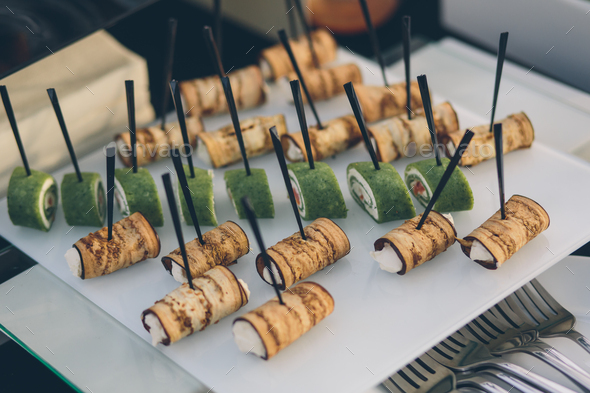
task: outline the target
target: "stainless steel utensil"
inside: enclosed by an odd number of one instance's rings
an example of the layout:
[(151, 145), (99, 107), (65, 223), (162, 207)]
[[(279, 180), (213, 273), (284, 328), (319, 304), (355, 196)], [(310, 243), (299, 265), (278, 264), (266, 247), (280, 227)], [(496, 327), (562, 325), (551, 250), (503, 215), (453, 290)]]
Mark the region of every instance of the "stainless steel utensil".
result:
[(412, 393), (437, 393), (458, 392), (455, 388), (456, 382), (454, 374), (448, 369), (435, 362), (426, 355), (422, 355), (421, 357), (415, 360), (402, 369), (392, 375), (381, 384), (391, 392)]

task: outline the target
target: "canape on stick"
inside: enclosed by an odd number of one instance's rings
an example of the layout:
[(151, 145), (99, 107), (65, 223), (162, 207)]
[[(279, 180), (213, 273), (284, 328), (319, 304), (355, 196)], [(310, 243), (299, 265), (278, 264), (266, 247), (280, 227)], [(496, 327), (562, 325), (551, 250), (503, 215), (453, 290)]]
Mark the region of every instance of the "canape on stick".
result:
[(236, 311), (247, 304), (250, 292), (246, 283), (234, 275), (230, 270), (223, 266), (216, 266), (193, 280), (194, 290), (186, 283), (171, 292), (142, 313), (141, 317), (144, 327), (152, 335), (152, 343), (155, 347), (159, 342), (167, 346), (187, 336), (204, 329)]
[(70, 269), (75, 276), (84, 279), (88, 279), (109, 274), (121, 269), (126, 268), (145, 260), (157, 257), (160, 251), (160, 241), (158, 235), (148, 220), (141, 213), (137, 212), (113, 224), (112, 228), (113, 234), (112, 239), (108, 239), (108, 228), (105, 227), (79, 240), (66, 252), (65, 257)]
[[(218, 223), (215, 211), (213, 185), (213, 171), (194, 167), (193, 169), (194, 173), (194, 177), (186, 176), (187, 184), (192, 201), (200, 224), (204, 226), (211, 226), (216, 227)], [(175, 192), (176, 200), (179, 209), (179, 213), (181, 221), (189, 225), (193, 225), (193, 221), (184, 195), (181, 186), (180, 182), (176, 182)], [(190, 173), (188, 164), (182, 167), (186, 175)]]
[[(357, 95), (362, 107), (367, 109), (364, 112), (365, 120), (369, 123), (396, 116), (406, 113), (407, 98), (406, 83), (402, 82), (385, 86), (358, 85), (356, 88)], [(419, 87), (416, 82), (412, 82), (410, 88), (412, 108), (416, 109), (422, 107)]]
[[(294, 71), (288, 55), (281, 44), (277, 44), (262, 51), (260, 55), (260, 66), (262, 73), (266, 79), (276, 80)], [(333, 61), (336, 57), (337, 44), (332, 34), (325, 29), (316, 29), (311, 34), (317, 59), (320, 64), (324, 64)], [(313, 58), (310, 46), (305, 35), (301, 35), (299, 38), (289, 40), (294, 55), (299, 65), (302, 69), (314, 68)]]
[[(223, 88), (217, 74), (209, 77), (180, 82), (181, 91), (186, 104), (187, 109), (189, 116), (209, 116), (229, 112), (228, 107), (223, 92)], [(251, 108), (259, 106), (266, 102), (267, 96), (267, 87), (264, 82), (260, 68), (257, 66), (252, 65), (244, 68), (232, 71), (229, 75), (230, 80), (236, 91), (235, 101), (238, 110)]]
[(259, 307), (234, 320), (232, 330), (236, 344), (243, 353), (251, 353), (266, 360), (270, 359), (316, 325), (330, 314), (334, 308), (334, 300), (328, 291), (318, 284), (311, 282), (301, 282), (282, 294), (283, 304), (275, 297)]
[[(204, 162), (216, 168), (222, 167), (238, 162), (242, 160), (239, 144), (235, 134), (234, 126), (231, 124), (216, 131), (200, 133), (198, 136), (199, 142), (197, 149), (197, 156)], [(272, 151), (273, 147), (272, 142), (268, 133), (268, 129), (273, 125), (277, 127), (277, 132), (281, 135), (287, 134), (287, 130), (284, 116), (281, 114), (273, 116), (259, 116), (243, 120), (240, 123), (245, 146), (248, 157), (253, 157), (265, 154)]]
[[(247, 254), (249, 250), (249, 241), (247, 236), (240, 226), (233, 222), (228, 221), (203, 234), (204, 245), (196, 238), (185, 245), (189, 265), (191, 272), (193, 278), (202, 276), (204, 273), (216, 266), (228, 266), (234, 264), (241, 257)], [(162, 258), (162, 262), (166, 270), (179, 282), (187, 282), (183, 259), (179, 248), (178, 248)]]

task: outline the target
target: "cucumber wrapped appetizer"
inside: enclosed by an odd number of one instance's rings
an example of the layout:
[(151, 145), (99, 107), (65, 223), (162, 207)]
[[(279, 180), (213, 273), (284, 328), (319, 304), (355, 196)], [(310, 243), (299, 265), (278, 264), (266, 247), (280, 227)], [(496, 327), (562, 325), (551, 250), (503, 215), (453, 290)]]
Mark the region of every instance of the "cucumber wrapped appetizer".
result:
[(411, 218), (416, 215), (415, 209), (408, 191), (401, 177), (393, 166), (388, 163), (380, 163), (380, 169), (376, 170), (372, 162), (358, 162), (350, 164), (347, 168), (347, 181), (350, 192), (354, 200), (378, 223)]
[[(431, 158), (414, 163), (408, 165), (405, 170), (405, 181), (408, 188), (417, 200), (426, 208), (434, 192), (450, 161), (448, 158), (441, 158), (442, 165), (438, 166), (435, 158)], [(447, 212), (472, 210), (474, 201), (472, 191), (465, 176), (459, 168), (455, 168), (447, 184), (434, 206), (433, 209), (440, 212)]]
[(321, 162), (315, 162), (315, 169), (310, 169), (309, 164), (306, 162), (287, 164), (289, 176), (300, 215), (303, 220), (314, 220), (321, 217), (334, 219), (347, 217), (347, 210), (341, 190), (333, 171), (328, 164)]
[[(195, 178), (191, 178), (188, 165), (184, 165), (183, 167), (186, 174), (186, 178), (197, 217), (199, 224), (205, 226), (218, 226), (214, 206), (213, 181), (213, 171), (194, 167)], [(175, 194), (179, 208), (179, 212), (181, 220), (189, 225), (194, 225), (182, 190), (180, 189), (181, 185), (178, 181), (175, 190)]]
[(83, 182), (78, 181), (76, 173), (65, 174), (61, 184), (62, 205), (67, 224), (71, 226), (91, 226), (102, 227), (106, 213), (105, 194), (103, 183), (99, 174), (92, 172), (81, 172)]
[(228, 194), (239, 218), (247, 218), (246, 213), (242, 205), (239, 201), (245, 196), (249, 197), (255, 212), (257, 218), (274, 218), (274, 205), (266, 173), (264, 169), (258, 168), (251, 168), (251, 175), (248, 176), (245, 169), (241, 169), (229, 170), (225, 172), (224, 177)]
[(49, 231), (55, 218), (58, 200), (57, 184), (54, 178), (49, 174), (39, 171), (31, 169), (31, 175), (28, 177), (24, 167), (16, 167), (11, 176), (7, 192), (7, 201), (9, 217), (14, 225), (28, 227), (44, 231)]
[(162, 208), (155, 182), (148, 170), (144, 168), (139, 168), (135, 174), (131, 169), (123, 168), (119, 168), (115, 170), (115, 198), (119, 207), (121, 214), (125, 217), (129, 216), (136, 212), (141, 212), (146, 219), (155, 227), (161, 227), (164, 223)]

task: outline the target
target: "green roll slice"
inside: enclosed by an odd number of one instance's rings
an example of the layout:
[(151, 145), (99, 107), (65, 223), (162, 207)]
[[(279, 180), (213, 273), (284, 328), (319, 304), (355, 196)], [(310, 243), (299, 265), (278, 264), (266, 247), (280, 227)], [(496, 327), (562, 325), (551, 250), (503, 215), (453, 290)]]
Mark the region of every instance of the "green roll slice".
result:
[(115, 198), (119, 207), (121, 214), (126, 217), (136, 212), (141, 212), (145, 218), (149, 221), (152, 226), (157, 227), (163, 226), (164, 222), (161, 204), (155, 182), (148, 170), (144, 168), (139, 168), (136, 174), (130, 168), (119, 168), (115, 170)]
[(55, 218), (58, 203), (57, 184), (54, 178), (49, 174), (31, 169), (31, 175), (28, 177), (24, 167), (17, 167), (13, 172), (10, 179), (7, 194), (7, 201), (9, 217), (14, 225), (28, 227), (44, 231), (49, 231)]
[(382, 223), (397, 220), (408, 219), (413, 218), (416, 214), (410, 195), (401, 177), (393, 166), (388, 163), (379, 163), (380, 169), (376, 170), (372, 162), (358, 162), (350, 164), (347, 168), (347, 181), (350, 192), (353, 198), (377, 223)]
[(62, 206), (67, 224), (71, 226), (88, 226), (103, 227), (106, 210), (104, 188), (100, 174), (92, 172), (82, 172), (82, 177), (83, 181), (79, 182), (76, 173), (65, 174), (61, 184)]
[[(432, 196), (450, 161), (448, 158), (441, 158), (442, 166), (437, 166), (435, 157), (410, 164), (406, 167), (405, 174), (405, 183), (416, 199), (426, 208)], [(474, 201), (472, 191), (466, 178), (462, 171), (457, 167), (451, 176), (448, 182), (434, 206), (433, 209), (439, 212), (447, 212), (472, 210)]]
[[(189, 166), (184, 164), (184, 170), (193, 203), (199, 224), (203, 226), (213, 226), (217, 228), (218, 224), (214, 208), (213, 177), (213, 171), (194, 167), (195, 178), (191, 178)], [(193, 225), (193, 223), (183, 191), (179, 182), (177, 182), (176, 193), (177, 203), (180, 207), (179, 211), (182, 220), (189, 225)]]
[(227, 170), (224, 175), (227, 191), (237, 213), (240, 219), (247, 218), (246, 214), (241, 203), (241, 199), (245, 196), (248, 196), (252, 204), (257, 218), (274, 218), (274, 205), (268, 182), (267, 176), (264, 169), (255, 169), (251, 168), (251, 175), (247, 177), (245, 169)]
[(314, 220), (321, 217), (333, 219), (347, 217), (347, 210), (340, 187), (332, 169), (325, 162), (315, 162), (315, 169), (310, 169), (307, 162), (287, 164), (288, 171), (299, 212), (303, 220)]

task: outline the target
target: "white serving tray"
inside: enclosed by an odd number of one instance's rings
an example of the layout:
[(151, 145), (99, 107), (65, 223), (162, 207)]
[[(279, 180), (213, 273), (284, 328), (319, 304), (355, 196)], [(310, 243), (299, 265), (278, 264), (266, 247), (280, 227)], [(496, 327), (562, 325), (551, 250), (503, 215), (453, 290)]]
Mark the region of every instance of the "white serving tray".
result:
[[(352, 252), (332, 267), (309, 277), (329, 290), (335, 300), (335, 312), (269, 362), (240, 353), (231, 336), (231, 324), (234, 318), (274, 297), (274, 290), (259, 278), (254, 266), (254, 257), (258, 251), (247, 220), (238, 220), (225, 191), (222, 169), (215, 170), (214, 191), (219, 221), (234, 220), (248, 232), (254, 250), (230, 269), (247, 282), (252, 292), (250, 302), (234, 315), (169, 347), (159, 347), (164, 354), (217, 392), (255, 391), (260, 392), (281, 392), (321, 391), (360, 392), (375, 385), (517, 288), (553, 265), (590, 239), (588, 194), (590, 190), (590, 165), (535, 142), (531, 149), (511, 153), (505, 156), (507, 198), (516, 193), (533, 198), (547, 210), (551, 218), (551, 227), (519, 252), (498, 271), (488, 271), (466, 258), (457, 244), (438, 257), (402, 277), (381, 271), (368, 255), (375, 239), (399, 225), (401, 221), (377, 225), (351, 198), (345, 182), (345, 169), (349, 162), (370, 160), (365, 148), (361, 145), (326, 162), (332, 166), (342, 188), (349, 211), (347, 219), (335, 220), (350, 237)], [(159, 259), (149, 260), (111, 275), (83, 281), (72, 276), (63, 257), (70, 245), (95, 228), (67, 226), (60, 207), (55, 224), (49, 233), (13, 226), (8, 217), (4, 198), (0, 203), (0, 234), (148, 342), (150, 338), (140, 322), (140, 313), (179, 285), (166, 273)], [(475, 204), (473, 211), (453, 214), (459, 236), (465, 236), (498, 209), (495, 161), (488, 161), (464, 172), (473, 189)], [(260, 221), (265, 242), (269, 246), (295, 232), (297, 228), (275, 155), (253, 158), (250, 166), (266, 168), (276, 209), (276, 219)], [(149, 166), (162, 198), (166, 226), (158, 229), (162, 244), (161, 256), (178, 247), (160, 176), (173, 167), (168, 159)], [(286, 113), (291, 132), (298, 130), (294, 108), (273, 87), (268, 105), (241, 113), (241, 119), (258, 114)], [(351, 112), (345, 95), (319, 104), (318, 109), (324, 120)], [(102, 149), (80, 160), (81, 169), (105, 173), (105, 159)], [(354, 56), (363, 70), (366, 83), (380, 83), (377, 65)], [(471, 115), (453, 103), (458, 111), (461, 127), (468, 127), (488, 121)], [(205, 120), (207, 129), (229, 123), (229, 115)], [(413, 158), (392, 163), (401, 174)], [(69, 166), (54, 173), (57, 181), (73, 169)], [(195, 236), (193, 227), (183, 226), (186, 240)], [(340, 63), (354, 58), (348, 53), (340, 51)], [(307, 118), (313, 121), (309, 110)], [(229, 168), (242, 167), (241, 163)]]

